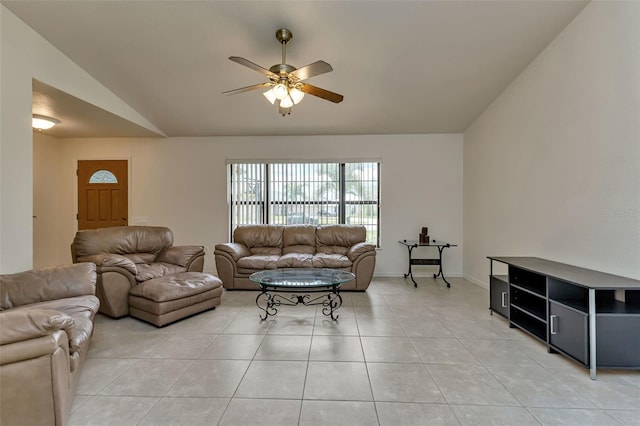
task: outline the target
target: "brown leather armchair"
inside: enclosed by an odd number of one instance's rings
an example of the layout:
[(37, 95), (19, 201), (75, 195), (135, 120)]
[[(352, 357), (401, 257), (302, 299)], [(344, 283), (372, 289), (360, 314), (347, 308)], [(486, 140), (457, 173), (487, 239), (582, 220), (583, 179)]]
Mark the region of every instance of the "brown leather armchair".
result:
[(24, 272), (0, 276), (0, 425), (65, 425), (68, 417), (81, 369), (88, 352), (99, 301), (94, 295), (97, 277), (95, 264), (85, 263)]
[(180, 272), (202, 272), (204, 264), (204, 247), (199, 245), (173, 246), (173, 233), (169, 228), (146, 226), (122, 226), (78, 231), (71, 246), (73, 263), (90, 262), (97, 264), (98, 279), (96, 292), (101, 303), (100, 312), (115, 318), (121, 317), (129, 314), (128, 298), (130, 289), (142, 282)]

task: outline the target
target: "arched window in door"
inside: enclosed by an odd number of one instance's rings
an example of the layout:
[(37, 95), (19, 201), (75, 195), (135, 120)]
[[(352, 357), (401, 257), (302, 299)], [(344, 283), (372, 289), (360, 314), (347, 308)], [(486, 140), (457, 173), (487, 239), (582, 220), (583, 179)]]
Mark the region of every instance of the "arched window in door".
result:
[(111, 171), (107, 170), (98, 170), (92, 174), (89, 180), (89, 183), (113, 184), (117, 184), (118, 182), (117, 178)]
[(78, 208), (77, 217), (79, 230), (102, 228), (113, 226), (126, 226), (128, 222), (128, 160), (78, 160), (77, 178), (78, 198)]

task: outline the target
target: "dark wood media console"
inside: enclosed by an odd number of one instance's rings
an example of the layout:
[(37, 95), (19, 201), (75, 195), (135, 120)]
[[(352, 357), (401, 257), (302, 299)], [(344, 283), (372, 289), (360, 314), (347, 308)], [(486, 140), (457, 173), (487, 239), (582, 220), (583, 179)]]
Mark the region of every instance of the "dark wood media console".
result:
[[(550, 352), (558, 352), (575, 360), (590, 368), (590, 377), (596, 379), (596, 368), (640, 369), (640, 280), (632, 279), (533, 257), (490, 257), (490, 310), (507, 318), (511, 327), (517, 327), (547, 344)], [(508, 265), (508, 275), (493, 275), (493, 261)]]

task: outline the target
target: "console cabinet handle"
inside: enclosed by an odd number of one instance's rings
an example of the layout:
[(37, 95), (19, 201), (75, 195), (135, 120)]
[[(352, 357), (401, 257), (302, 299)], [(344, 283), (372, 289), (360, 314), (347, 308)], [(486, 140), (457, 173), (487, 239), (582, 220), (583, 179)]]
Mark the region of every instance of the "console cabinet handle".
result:
[(507, 294), (507, 292), (502, 292), (501, 295), (501, 306), (504, 308), (508, 307), (507, 306), (506, 298)]
[(557, 315), (550, 315), (550, 334), (554, 335), (557, 334), (556, 325), (556, 323)]

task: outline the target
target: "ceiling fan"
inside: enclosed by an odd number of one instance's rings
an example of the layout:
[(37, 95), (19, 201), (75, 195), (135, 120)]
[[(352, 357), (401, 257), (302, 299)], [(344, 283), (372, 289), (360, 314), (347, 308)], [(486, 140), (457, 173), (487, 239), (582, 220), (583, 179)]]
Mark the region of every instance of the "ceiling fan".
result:
[(284, 27), (276, 31), (276, 39), (282, 44), (282, 62), (266, 69), (244, 58), (235, 56), (228, 57), (230, 60), (257, 71), (267, 77), (270, 81), (224, 92), (223, 94), (232, 95), (262, 88), (269, 88), (263, 95), (273, 104), (277, 104), (279, 113), (283, 116), (290, 114), (293, 106), (301, 101), (306, 93), (339, 104), (343, 99), (342, 95), (305, 83), (304, 81), (312, 77), (332, 71), (331, 65), (321, 60), (315, 62), (298, 69), (286, 63), (286, 46), (293, 38), (292, 32)]

